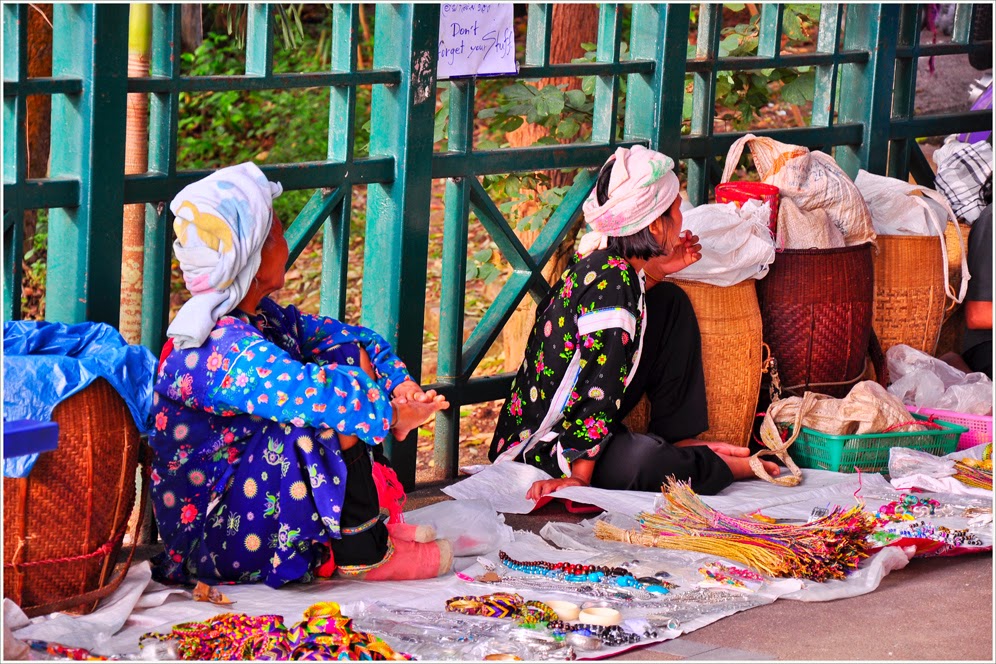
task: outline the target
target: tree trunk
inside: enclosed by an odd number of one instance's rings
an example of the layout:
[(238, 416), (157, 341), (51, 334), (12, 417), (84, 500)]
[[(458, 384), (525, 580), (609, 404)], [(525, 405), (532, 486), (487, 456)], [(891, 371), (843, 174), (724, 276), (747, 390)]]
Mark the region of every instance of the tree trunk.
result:
[[(144, 247), (146, 204), (131, 204), (124, 206), (122, 249), (122, 276), (119, 330), (126, 341), (131, 344), (141, 343), (141, 324), (143, 293)], [(143, 93), (129, 93), (127, 101), (125, 174), (146, 173), (148, 165), (148, 95)], [(151, 4), (132, 4), (129, 31), (128, 77), (148, 77), (150, 67), (149, 58), (151, 39)]]
[(201, 45), (203, 38), (202, 8), (201, 4), (183, 4), (181, 7), (181, 43), (183, 52), (194, 52)]
[[(567, 63), (585, 54), (580, 44), (597, 40), (599, 9), (595, 4), (557, 4), (553, 6), (550, 51), (550, 63)], [(522, 361), (528, 336), (535, 321), (536, 303), (528, 296), (510, 319), (503, 330), (502, 336), (506, 371), (516, 371)], [(575, 231), (570, 233), (542, 272), (550, 284), (556, 283), (569, 262), (574, 250)], [(540, 125), (526, 123), (515, 131), (508, 134), (507, 138), (511, 147), (528, 147), (549, 133)], [(566, 85), (567, 90), (580, 88), (580, 79), (576, 77), (555, 77), (541, 80), (537, 87), (541, 88), (547, 85)], [(572, 176), (558, 171), (551, 171), (549, 175), (552, 186), (562, 186), (570, 183)], [(539, 235), (539, 230), (517, 231), (516, 234), (528, 249)]]
[[(51, 135), (51, 97), (47, 95), (28, 95), (26, 103), (27, 154), (28, 178), (44, 178), (48, 175)], [(51, 4), (33, 4), (28, 10), (28, 39), (27, 48), (29, 77), (50, 77), (52, 73), (52, 18), (53, 12)], [(31, 210), (24, 213), (24, 251), (27, 252), (33, 245), (37, 221), (37, 211)]]

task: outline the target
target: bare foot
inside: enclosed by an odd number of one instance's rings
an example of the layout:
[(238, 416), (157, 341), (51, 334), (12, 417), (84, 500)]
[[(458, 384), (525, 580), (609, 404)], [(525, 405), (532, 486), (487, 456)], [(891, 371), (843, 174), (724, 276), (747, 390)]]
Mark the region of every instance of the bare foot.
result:
[(449, 407), (449, 403), (443, 395), (438, 395), (431, 390), (424, 394), (424, 400), (404, 399), (397, 399), (391, 402), (397, 413), (397, 423), (391, 432), (397, 440), (404, 440), (410, 432), (426, 421), (436, 413)]
[[(727, 464), (734, 476), (735, 480), (750, 479), (756, 476), (751, 468), (748, 459), (743, 457), (733, 457), (720, 454), (718, 456)], [(762, 461), (762, 465), (766, 472), (773, 477), (780, 475), (780, 469), (778, 465), (772, 462), (766, 461)]]
[(686, 439), (675, 443), (676, 447), (706, 446), (718, 455), (733, 457), (750, 457), (750, 452), (748, 448), (723, 442), (705, 441), (694, 439)]

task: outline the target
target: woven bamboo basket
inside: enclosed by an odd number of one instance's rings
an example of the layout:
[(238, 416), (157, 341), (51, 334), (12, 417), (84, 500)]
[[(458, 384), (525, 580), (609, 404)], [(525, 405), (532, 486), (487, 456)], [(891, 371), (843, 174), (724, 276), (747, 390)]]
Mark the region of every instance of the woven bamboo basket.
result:
[[(59, 424), (59, 449), (41, 454), (29, 477), (3, 479), (4, 573), (4, 595), (20, 605), (29, 616), (60, 610), (87, 613), (93, 610), (111, 578), (134, 501), (139, 434), (123, 400), (105, 379), (97, 379), (90, 386), (57, 405), (52, 419)], [(124, 576), (121, 572), (114, 585)]]
[(805, 389), (842, 398), (865, 373), (872, 332), (874, 277), (871, 244), (829, 249), (785, 250), (779, 252), (767, 276), (756, 282), (765, 339), (776, 361), (784, 389), (801, 395)]
[(884, 351), (897, 344), (904, 344), (931, 355), (935, 352), (945, 314), (946, 297), (945, 285), (948, 274), (937, 236), (879, 236), (879, 254), (874, 257), (875, 291), (873, 326)]
[[(752, 279), (726, 288), (687, 280), (671, 280), (687, 294), (694, 310), (700, 331), (708, 413), (709, 429), (697, 437), (703, 440), (718, 441), (744, 446), (748, 444), (759, 395), (762, 367), (762, 323), (754, 284)], [(646, 432), (649, 420), (649, 401), (644, 396), (623, 422), (632, 430)]]

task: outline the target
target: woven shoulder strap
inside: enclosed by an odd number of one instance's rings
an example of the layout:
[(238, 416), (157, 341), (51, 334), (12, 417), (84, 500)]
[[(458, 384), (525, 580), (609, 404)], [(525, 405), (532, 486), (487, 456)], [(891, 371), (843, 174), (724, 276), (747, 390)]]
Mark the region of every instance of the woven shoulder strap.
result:
[[(768, 482), (782, 486), (796, 486), (801, 482), (802, 473), (787, 451), (800, 434), (804, 417), (813, 407), (818, 397), (814, 392), (806, 392), (802, 398), (798, 408), (790, 437), (783, 441), (772, 415), (772, 410), (777, 402), (771, 404), (765, 414), (760, 430), (761, 441), (768, 449), (762, 450), (750, 457), (749, 463), (756, 476)], [(764, 456), (775, 456), (786, 466), (791, 474), (776, 477), (772, 477), (764, 468), (760, 458)]]

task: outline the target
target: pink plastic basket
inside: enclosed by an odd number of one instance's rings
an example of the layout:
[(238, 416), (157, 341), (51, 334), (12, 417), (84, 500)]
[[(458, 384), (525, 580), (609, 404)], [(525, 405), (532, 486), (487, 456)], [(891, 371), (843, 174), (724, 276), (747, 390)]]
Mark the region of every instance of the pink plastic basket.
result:
[(908, 411), (928, 417), (932, 417), (968, 428), (969, 430), (960, 437), (957, 450), (962, 450), (982, 444), (993, 442), (993, 430), (994, 420), (993, 416), (976, 415), (944, 410), (927, 408), (917, 408), (913, 406), (908, 406)]

